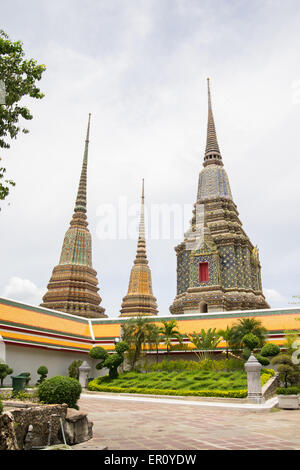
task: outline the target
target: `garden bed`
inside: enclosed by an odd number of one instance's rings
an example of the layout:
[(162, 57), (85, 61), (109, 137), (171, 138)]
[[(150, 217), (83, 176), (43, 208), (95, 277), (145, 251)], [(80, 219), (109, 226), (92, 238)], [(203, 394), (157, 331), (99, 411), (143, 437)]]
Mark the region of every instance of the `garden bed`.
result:
[[(245, 371), (237, 370), (239, 371), (203, 371), (193, 372), (189, 371), (181, 372), (151, 372), (146, 374), (135, 372), (128, 372), (120, 375), (117, 379), (111, 380), (107, 377), (100, 377), (90, 382), (87, 390), (96, 391), (118, 393), (127, 393), (157, 395), (212, 397), (235, 398), (246, 398), (248, 393), (247, 388), (247, 376)], [(275, 372), (264, 369), (262, 373), (262, 386), (266, 383)]]

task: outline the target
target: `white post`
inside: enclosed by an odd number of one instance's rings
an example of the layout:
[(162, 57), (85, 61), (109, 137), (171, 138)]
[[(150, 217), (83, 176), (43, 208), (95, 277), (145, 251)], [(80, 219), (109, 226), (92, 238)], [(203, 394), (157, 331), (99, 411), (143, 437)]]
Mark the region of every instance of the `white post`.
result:
[(260, 373), (262, 366), (255, 357), (254, 355), (251, 355), (245, 365), (245, 368), (247, 373), (248, 389), (248, 401), (250, 401), (259, 404), (264, 403), (265, 401), (262, 395), (261, 378)]
[(82, 387), (83, 388), (87, 388), (88, 382), (88, 378), (91, 368), (87, 362), (85, 360), (79, 368), (79, 381)]

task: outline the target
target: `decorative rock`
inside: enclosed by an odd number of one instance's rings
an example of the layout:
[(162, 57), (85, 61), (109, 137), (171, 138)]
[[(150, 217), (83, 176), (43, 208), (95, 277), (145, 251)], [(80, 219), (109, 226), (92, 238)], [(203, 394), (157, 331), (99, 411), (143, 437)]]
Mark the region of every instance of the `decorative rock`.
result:
[(91, 368), (87, 362), (85, 360), (79, 368), (79, 381), (82, 387), (83, 388), (87, 388), (89, 372), (90, 372)]
[(245, 369), (247, 373), (248, 387), (248, 401), (259, 404), (266, 402), (262, 395), (261, 378), (260, 373), (262, 366), (257, 360), (254, 355), (251, 355), (245, 365)]
[(64, 431), (67, 444), (72, 445), (87, 441), (93, 437), (92, 430), (93, 423), (89, 422), (87, 418), (87, 413), (82, 412), (72, 409), (68, 408), (67, 413), (64, 424)]

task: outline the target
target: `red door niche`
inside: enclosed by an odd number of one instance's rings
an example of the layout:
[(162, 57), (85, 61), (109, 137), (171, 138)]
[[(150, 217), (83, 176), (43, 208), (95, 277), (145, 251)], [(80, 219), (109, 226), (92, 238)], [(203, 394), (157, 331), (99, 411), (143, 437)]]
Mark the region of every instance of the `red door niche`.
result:
[(199, 282), (207, 282), (209, 279), (209, 275), (208, 262), (202, 262), (200, 263), (199, 264)]

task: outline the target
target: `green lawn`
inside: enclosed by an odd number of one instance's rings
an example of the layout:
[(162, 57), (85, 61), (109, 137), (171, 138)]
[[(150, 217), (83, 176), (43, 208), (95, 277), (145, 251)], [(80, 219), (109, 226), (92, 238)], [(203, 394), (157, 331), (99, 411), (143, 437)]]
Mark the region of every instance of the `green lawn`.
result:
[(228, 372), (222, 371), (206, 371), (188, 372), (152, 372), (146, 373), (128, 372), (121, 375), (112, 381), (105, 377), (97, 381), (99, 385), (110, 385), (114, 387), (119, 387), (125, 390), (129, 388), (149, 389), (187, 390), (191, 391), (204, 390), (239, 390), (247, 388), (247, 377), (245, 371), (232, 371)]

